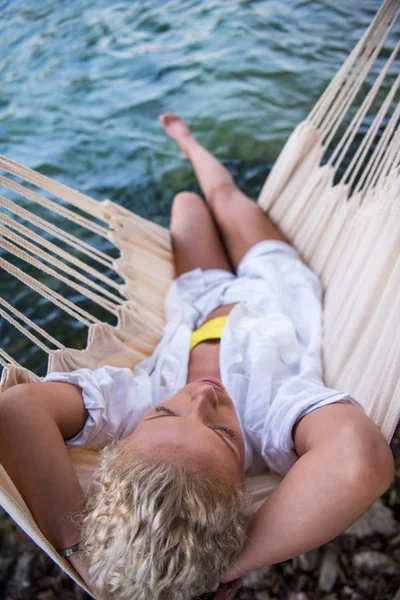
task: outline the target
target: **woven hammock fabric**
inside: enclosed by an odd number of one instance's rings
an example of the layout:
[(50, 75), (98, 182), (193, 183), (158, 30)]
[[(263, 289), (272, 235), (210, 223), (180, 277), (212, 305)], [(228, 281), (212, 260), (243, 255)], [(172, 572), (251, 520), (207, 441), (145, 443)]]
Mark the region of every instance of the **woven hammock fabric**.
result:
[[(324, 291), (324, 332), (323, 355), (325, 385), (348, 391), (362, 404), (389, 441), (400, 418), (400, 156), (398, 43), (382, 66), (380, 53), (399, 18), (399, 0), (386, 0), (373, 23), (337, 74), (307, 119), (296, 128), (283, 149), (259, 197), (259, 203), (321, 279)], [(109, 201), (99, 202), (1, 156), (0, 169), (11, 176), (0, 176), (5, 195), (8, 190), (114, 243), (121, 255), (115, 260), (78, 237), (52, 223), (0, 194), (1, 213), (0, 266), (30, 287), (33, 293), (48, 299), (88, 328), (87, 346), (83, 351), (66, 347), (4, 300), (0, 299), (0, 314), (48, 354), (48, 373), (109, 365), (133, 368), (137, 362), (150, 355), (161, 336), (164, 322), (163, 300), (173, 277), (173, 265), (169, 231)], [(22, 528), (78, 583), (83, 584), (66, 560), (61, 558), (40, 531), (20, 495), (4, 470), (0, 469), (0, 503)], [(101, 322), (87, 311), (67, 300), (48, 285), (31, 277), (4, 257), (8, 251), (52, 277), (62, 281), (116, 318), (116, 327)], [(21, 366), (4, 350), (0, 348), (0, 363), (3, 367), (1, 392), (18, 383), (40, 381), (39, 377)], [(82, 487), (86, 489), (98, 454), (80, 447), (69, 451)], [(280, 482), (280, 476), (271, 474), (248, 478), (247, 483), (254, 499), (254, 511)], [(371, 80), (376, 63), (380, 68), (366, 96), (359, 102), (362, 84)], [(120, 284), (103, 274), (104, 268), (114, 270), (124, 281)], [(361, 141), (359, 132), (368, 115), (370, 126)], [(383, 83), (390, 81), (390, 88), (383, 102), (381, 91)], [(63, 250), (62, 245), (79, 250), (80, 258)], [(44, 231), (39, 237), (28, 229), (29, 224)], [(65, 206), (65, 202), (79, 210), (79, 214)]]

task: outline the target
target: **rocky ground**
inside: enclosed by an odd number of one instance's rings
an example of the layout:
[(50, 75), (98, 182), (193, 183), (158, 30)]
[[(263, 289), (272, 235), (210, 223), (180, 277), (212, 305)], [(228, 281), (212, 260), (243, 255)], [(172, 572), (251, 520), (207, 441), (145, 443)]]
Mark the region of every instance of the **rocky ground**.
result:
[[(396, 474), (391, 488), (363, 517), (346, 532), (330, 543), (321, 548), (279, 565), (253, 572), (243, 581), (243, 586), (236, 596), (237, 600), (400, 600), (400, 429), (391, 444), (396, 464)], [(89, 600), (88, 596), (55, 565), (47, 557), (21, 530), (17, 528), (5, 513), (0, 513), (0, 600)]]

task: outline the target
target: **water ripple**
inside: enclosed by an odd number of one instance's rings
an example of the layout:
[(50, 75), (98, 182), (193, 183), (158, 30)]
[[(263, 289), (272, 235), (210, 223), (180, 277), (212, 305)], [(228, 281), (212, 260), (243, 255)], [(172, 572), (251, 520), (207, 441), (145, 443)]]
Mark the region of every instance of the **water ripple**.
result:
[[(0, 152), (101, 200), (108, 197), (164, 225), (168, 224), (170, 203), (174, 193), (186, 188), (197, 189), (193, 172), (176, 147), (164, 134), (157, 120), (159, 112), (173, 111), (182, 113), (202, 142), (221, 157), (246, 193), (256, 197), (269, 168), (290, 132), (307, 114), (380, 5), (379, 0), (368, 0), (359, 8), (345, 0), (186, 0), (121, 0), (113, 4), (106, 0), (71, 0), (64, 2), (53, 0), (12, 0), (0, 3)], [(48, 324), (50, 333), (70, 344), (73, 323), (56, 312), (51, 315), (38, 302), (39, 318)], [(2, 279), (0, 285), (7, 299), (13, 298), (21, 310), (33, 311), (33, 303), (19, 285)], [(37, 355), (18, 342), (18, 353), (38, 362)], [(15, 333), (3, 324), (0, 334), (12, 346)]]

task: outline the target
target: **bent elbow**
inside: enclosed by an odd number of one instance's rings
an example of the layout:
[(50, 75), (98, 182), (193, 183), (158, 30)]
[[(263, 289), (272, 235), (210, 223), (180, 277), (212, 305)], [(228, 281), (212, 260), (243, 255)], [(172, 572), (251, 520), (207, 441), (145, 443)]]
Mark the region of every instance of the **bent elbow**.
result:
[(394, 458), (391, 449), (384, 439), (382, 447), (379, 451), (379, 455), (377, 458), (377, 464), (374, 469), (376, 478), (378, 482), (381, 486), (381, 495), (386, 491), (391, 484), (394, 476), (395, 471)]
[(371, 496), (371, 502), (373, 502), (383, 494), (391, 484), (395, 471), (393, 455), (387, 443), (377, 427), (376, 434), (371, 436), (369, 440), (358, 443), (353, 462), (353, 474), (358, 486), (365, 491), (366, 495)]

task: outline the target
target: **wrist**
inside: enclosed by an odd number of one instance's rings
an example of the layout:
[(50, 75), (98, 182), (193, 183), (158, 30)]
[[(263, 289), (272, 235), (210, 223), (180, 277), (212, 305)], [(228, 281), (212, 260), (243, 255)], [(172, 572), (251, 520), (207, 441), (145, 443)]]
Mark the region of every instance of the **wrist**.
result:
[(87, 567), (83, 559), (83, 552), (79, 551), (67, 557), (66, 559), (68, 562), (78, 574), (85, 583), (89, 586), (88, 578), (88, 574)]
[(58, 551), (59, 553), (63, 558), (67, 558), (73, 554), (77, 552), (83, 551), (82, 550), (82, 546), (80, 542), (78, 542), (78, 543), (74, 545), (64, 549)]

